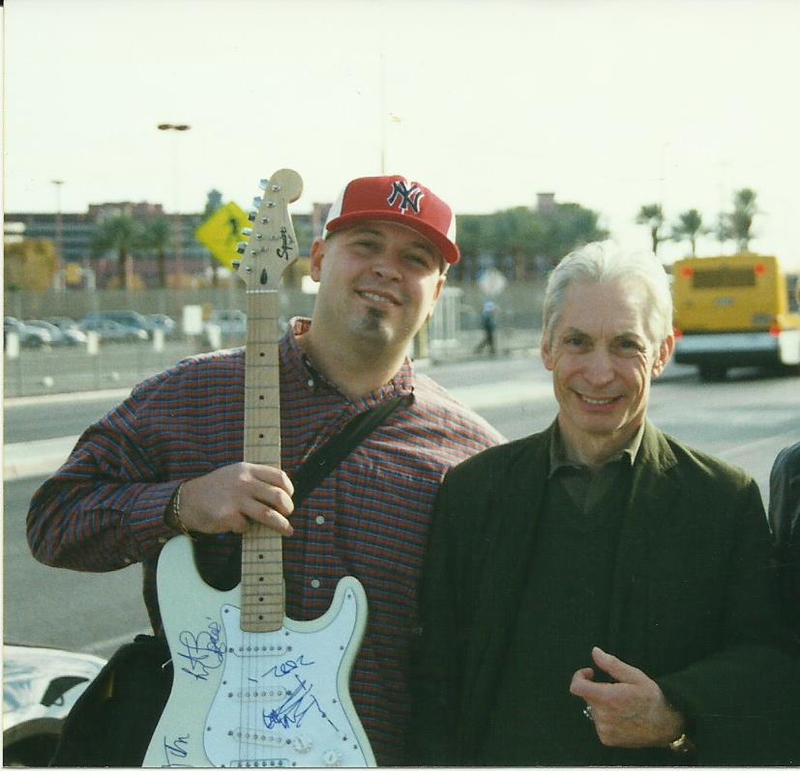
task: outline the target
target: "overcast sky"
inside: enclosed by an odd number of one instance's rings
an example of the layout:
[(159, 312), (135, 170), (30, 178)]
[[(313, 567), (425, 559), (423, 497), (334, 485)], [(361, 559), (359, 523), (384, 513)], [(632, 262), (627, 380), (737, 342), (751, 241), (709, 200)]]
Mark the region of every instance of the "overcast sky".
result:
[[(513, 206), (534, 205), (537, 191), (553, 191), (558, 201), (573, 201), (602, 213), (601, 223), (619, 240), (638, 247), (649, 245), (647, 229), (632, 222), (642, 204), (661, 202), (669, 221), (695, 207), (710, 225), (742, 186), (755, 189), (762, 214), (756, 218), (753, 250), (776, 254), (800, 269), (800, 3), (793, 0), (673, 0), (669, 2), (579, 0), (5, 0), (5, 211), (55, 211), (57, 179), (61, 179), (61, 209), (82, 213), (90, 203), (144, 200), (163, 203), (167, 210), (199, 211), (212, 187), (247, 209), (261, 177), (288, 166), (302, 175), (306, 188), (294, 211), (308, 211), (313, 201), (331, 201), (347, 179), (385, 169), (423, 182), (449, 201), (457, 213), (486, 213)], [(187, 133), (159, 132), (155, 126), (162, 122), (191, 124)], [(665, 245), (664, 258), (683, 256), (686, 245)], [(704, 239), (699, 248), (706, 254), (720, 252), (714, 239)]]

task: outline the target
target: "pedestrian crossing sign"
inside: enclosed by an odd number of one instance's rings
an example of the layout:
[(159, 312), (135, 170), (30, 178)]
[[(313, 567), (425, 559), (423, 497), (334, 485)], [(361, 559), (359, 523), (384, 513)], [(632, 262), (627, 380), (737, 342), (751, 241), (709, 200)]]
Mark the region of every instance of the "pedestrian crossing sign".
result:
[(229, 202), (214, 212), (195, 232), (196, 239), (207, 247), (214, 257), (227, 268), (233, 270), (232, 262), (238, 258), (237, 246), (239, 242), (248, 240), (242, 234), (243, 229), (250, 226), (247, 213), (235, 203)]

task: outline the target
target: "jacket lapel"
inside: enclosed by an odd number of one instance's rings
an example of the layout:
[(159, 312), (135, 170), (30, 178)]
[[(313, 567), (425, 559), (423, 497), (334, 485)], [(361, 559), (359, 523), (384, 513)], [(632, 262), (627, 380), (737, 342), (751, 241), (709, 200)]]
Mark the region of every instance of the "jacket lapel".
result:
[(631, 646), (632, 640), (622, 633), (622, 622), (625, 609), (634, 596), (638, 601), (647, 602), (640, 592), (646, 591), (645, 580), (645, 567), (652, 543), (666, 536), (676, 496), (675, 482), (668, 472), (678, 462), (664, 435), (647, 420), (639, 453), (634, 464), (629, 498), (623, 517), (618, 546), (610, 612), (608, 638), (612, 651), (623, 651)]
[(495, 515), (503, 518), (499, 532), (500, 536), (489, 541), (488, 568), (479, 576), (480, 584), (472, 595), (478, 597), (474, 617), (480, 619), (480, 628), (490, 633), (473, 635), (467, 655), (466, 670), (471, 673), (465, 685), (462, 706), (465, 714), (463, 744), (474, 749), (480, 738), (482, 721), (486, 718), (481, 705), (493, 704), (499, 676), (513, 632), (529, 567), (541, 504), (544, 496), (549, 468), (549, 450), (553, 427), (548, 430), (532, 436), (521, 445), (519, 453), (510, 459), (502, 475), (502, 493), (497, 502)]

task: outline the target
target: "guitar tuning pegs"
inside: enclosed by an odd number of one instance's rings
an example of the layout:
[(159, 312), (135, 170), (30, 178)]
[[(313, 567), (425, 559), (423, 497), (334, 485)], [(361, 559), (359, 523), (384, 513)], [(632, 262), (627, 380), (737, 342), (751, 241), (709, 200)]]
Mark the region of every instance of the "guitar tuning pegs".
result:
[(237, 245), (237, 252), (242, 255), (245, 251), (247, 246), (247, 242), (239, 242)]
[(257, 209), (261, 207), (262, 202), (262, 198), (261, 196), (257, 196), (253, 198), (253, 206)]
[(233, 260), (231, 264), (232, 264), (232, 267), (236, 270), (238, 270), (241, 264), (241, 261), (237, 260)]
[(268, 186), (269, 182), (269, 179), (261, 179), (259, 182), (259, 188), (262, 190), (266, 190)]
[(257, 211), (253, 210), (252, 210), (248, 212), (248, 220), (252, 222), (255, 221), (257, 215)]
[(250, 228), (243, 228), (242, 231), (242, 235), (247, 236), (249, 237), (252, 233), (252, 229)]

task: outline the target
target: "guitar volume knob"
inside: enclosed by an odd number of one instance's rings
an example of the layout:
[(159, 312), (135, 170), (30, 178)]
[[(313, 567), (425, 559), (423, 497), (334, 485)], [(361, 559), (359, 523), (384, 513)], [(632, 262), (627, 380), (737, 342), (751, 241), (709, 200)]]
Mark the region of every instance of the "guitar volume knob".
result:
[(323, 763), (325, 767), (337, 767), (341, 766), (342, 760), (341, 754), (334, 750), (328, 750), (323, 753)]

